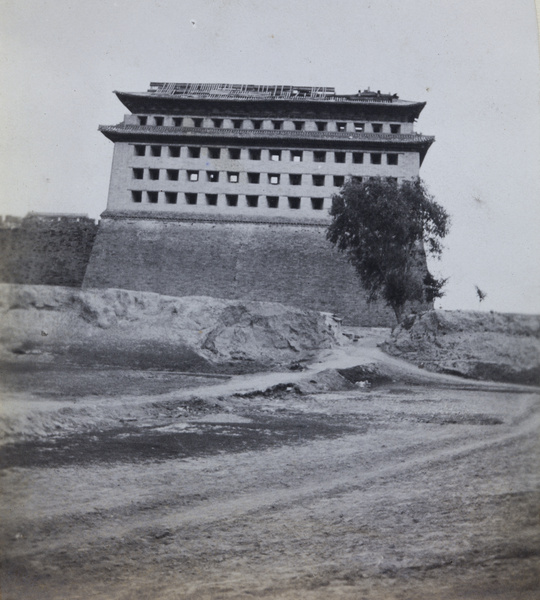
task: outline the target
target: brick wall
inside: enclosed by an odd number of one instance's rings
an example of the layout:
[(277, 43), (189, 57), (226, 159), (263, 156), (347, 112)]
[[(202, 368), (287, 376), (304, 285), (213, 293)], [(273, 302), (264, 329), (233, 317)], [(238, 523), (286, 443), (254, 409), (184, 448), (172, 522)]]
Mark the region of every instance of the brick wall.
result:
[(345, 317), (345, 323), (368, 326), (387, 326), (395, 324), (394, 314), (380, 303), (368, 304), (355, 272), (342, 255), (335, 251), (326, 239), (325, 225), (311, 225), (191, 220), (115, 218), (103, 217), (84, 281), (83, 287), (114, 287), (176, 295), (207, 295), (215, 297), (275, 301), (323, 311), (330, 311)]
[(8, 226), (4, 223), (0, 224), (0, 281), (8, 283), (56, 285), (77, 287), (81, 286), (97, 231), (98, 226), (92, 222), (64, 221), (55, 222), (47, 221), (30, 222), (23, 218), (17, 226)]
[[(324, 156), (324, 162), (315, 162), (316, 150), (303, 148), (277, 148), (280, 160), (272, 160), (272, 149), (256, 147), (245, 148), (192, 145), (136, 144), (115, 142), (107, 210), (155, 213), (202, 213), (210, 215), (223, 213), (234, 219), (235, 215), (250, 215), (255, 212), (263, 218), (275, 215), (294, 215), (295, 219), (318, 219), (322, 222), (327, 220), (332, 197), (349, 177), (394, 177), (398, 182), (418, 176), (421, 158), (418, 152), (391, 152), (399, 163), (395, 165), (386, 164), (389, 153), (384, 149), (379, 153), (382, 164), (370, 164), (370, 151), (333, 150), (325, 149), (320, 151)], [(299, 209), (289, 209), (288, 197), (302, 198)], [(268, 196), (279, 197), (279, 207), (269, 208), (266, 201)], [(217, 205), (208, 205), (205, 197), (208, 193), (217, 195)], [(237, 203), (233, 208), (227, 204), (227, 195), (238, 196)], [(312, 208), (311, 198), (323, 200), (318, 211)], [(247, 196), (257, 197), (257, 209), (248, 205)], [(258, 150), (261, 154), (256, 161), (249, 158), (251, 150)], [(189, 149), (196, 149), (200, 154), (197, 158), (189, 157)], [(186, 193), (195, 197), (196, 204), (187, 203)], [(239, 151), (238, 159), (232, 159), (228, 154), (232, 150)], [(293, 161), (295, 151), (301, 153), (301, 162)], [(212, 158), (210, 150), (218, 150), (220, 158)], [(180, 157), (172, 157), (170, 151), (174, 148), (180, 153)], [(218, 181), (209, 181), (209, 174), (217, 175)], [(343, 163), (336, 162), (336, 154), (342, 155)], [(151, 149), (159, 150), (159, 156), (152, 156)], [(300, 179), (293, 184), (290, 179), (291, 175)], [(229, 173), (237, 177), (232, 183), (229, 179)], [(250, 176), (255, 176), (258, 183), (250, 182)], [(362, 163), (353, 163), (355, 154)], [(135, 152), (139, 150), (145, 154), (139, 157)], [(341, 178), (341, 182), (334, 181), (334, 177)], [(272, 184), (271, 177), (278, 177)], [(197, 178), (191, 182), (190, 175)], [(133, 192), (138, 196), (134, 202)], [(175, 179), (169, 179), (171, 172)], [(155, 196), (151, 201), (149, 193)]]

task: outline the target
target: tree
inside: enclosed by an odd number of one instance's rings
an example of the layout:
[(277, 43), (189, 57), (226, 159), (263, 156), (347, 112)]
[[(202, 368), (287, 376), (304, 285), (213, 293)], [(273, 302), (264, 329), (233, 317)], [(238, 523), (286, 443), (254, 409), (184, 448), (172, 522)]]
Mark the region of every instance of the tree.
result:
[(330, 215), (334, 218), (327, 231), (327, 237), (340, 251), (344, 252), (355, 269), (368, 293), (369, 301), (381, 296), (394, 311), (397, 321), (401, 322), (405, 305), (409, 301), (431, 302), (442, 296), (445, 279), (437, 279), (426, 269), (425, 254), (439, 257), (442, 251), (441, 239), (448, 233), (449, 216), (443, 207), (436, 203), (419, 178), (398, 185), (396, 181), (388, 178), (371, 178), (362, 183), (349, 180), (337, 194), (333, 196)]

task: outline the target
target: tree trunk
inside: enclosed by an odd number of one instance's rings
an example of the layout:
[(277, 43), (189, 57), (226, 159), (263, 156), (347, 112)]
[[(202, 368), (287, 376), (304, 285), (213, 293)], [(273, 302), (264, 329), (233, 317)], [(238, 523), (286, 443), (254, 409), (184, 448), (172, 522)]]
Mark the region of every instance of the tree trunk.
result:
[(401, 306), (392, 305), (392, 308), (395, 314), (398, 325), (402, 323), (401, 322), (403, 317), (404, 306), (400, 305)]

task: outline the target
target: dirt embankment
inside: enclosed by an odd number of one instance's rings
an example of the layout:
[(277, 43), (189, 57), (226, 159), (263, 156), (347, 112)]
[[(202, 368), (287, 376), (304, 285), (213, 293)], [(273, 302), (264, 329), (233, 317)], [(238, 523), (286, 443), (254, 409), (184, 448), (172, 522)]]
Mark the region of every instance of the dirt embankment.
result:
[(0, 359), (11, 363), (44, 362), (51, 361), (87, 365), (105, 365), (168, 369), (196, 372), (243, 372), (267, 369), (309, 359), (316, 351), (339, 343), (341, 335), (336, 324), (328, 315), (274, 303), (223, 300), (206, 297), (170, 297), (148, 292), (140, 292), (115, 289), (83, 291), (60, 287), (16, 285), (0, 285)]
[(394, 330), (389, 341), (384, 344), (384, 350), (390, 354), (412, 362), (431, 371), (460, 375), (469, 378), (540, 385), (540, 315), (529, 315), (475, 312), (469, 311), (430, 311), (425, 313), (408, 317), (402, 325)]

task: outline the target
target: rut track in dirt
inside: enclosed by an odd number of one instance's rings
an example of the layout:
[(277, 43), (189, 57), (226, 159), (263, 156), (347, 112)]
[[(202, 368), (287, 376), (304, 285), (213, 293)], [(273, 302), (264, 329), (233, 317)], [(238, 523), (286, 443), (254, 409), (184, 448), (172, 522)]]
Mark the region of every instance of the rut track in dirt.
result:
[[(186, 445), (187, 430), (203, 438), (211, 433), (218, 444), (210, 454), (194, 446), (188, 456), (155, 459), (151, 453), (121, 458), (104, 445), (92, 460), (80, 461), (68, 440), (84, 422), (75, 416), (57, 438), (67, 445), (67, 461), (56, 467), (54, 444), (48, 464), (3, 470), (2, 592), (4, 600), (102, 599), (203, 600), (247, 598), (311, 599), (498, 598), (521, 600), (536, 599), (540, 540), (538, 434), (540, 427), (540, 403), (536, 389), (474, 382), (430, 374), (380, 354), (373, 339), (364, 347), (327, 353), (306, 372), (289, 372), (239, 377), (214, 385), (157, 394), (127, 394), (121, 382), (106, 395), (85, 396), (66, 404), (91, 415), (78, 436), (92, 442), (92, 425), (110, 427), (122, 412), (134, 412), (131, 434), (150, 444), (167, 424), (172, 424), (173, 438)], [(380, 359), (406, 379), (414, 376), (421, 385), (396, 383), (347, 391), (299, 394), (292, 388), (269, 394), (255, 394), (279, 383), (297, 383), (323, 369), (370, 363)], [(66, 401), (42, 398), (43, 418), (57, 418)], [(201, 402), (199, 409), (169, 416), (166, 408), (183, 402), (187, 407), (195, 397)], [(17, 415), (35, 414), (41, 399), (31, 394), (27, 406), (19, 406)], [(253, 446), (241, 446), (255, 430), (259, 436)], [(285, 431), (285, 422), (296, 422), (300, 427)], [(25, 443), (42, 438), (31, 434)]]

